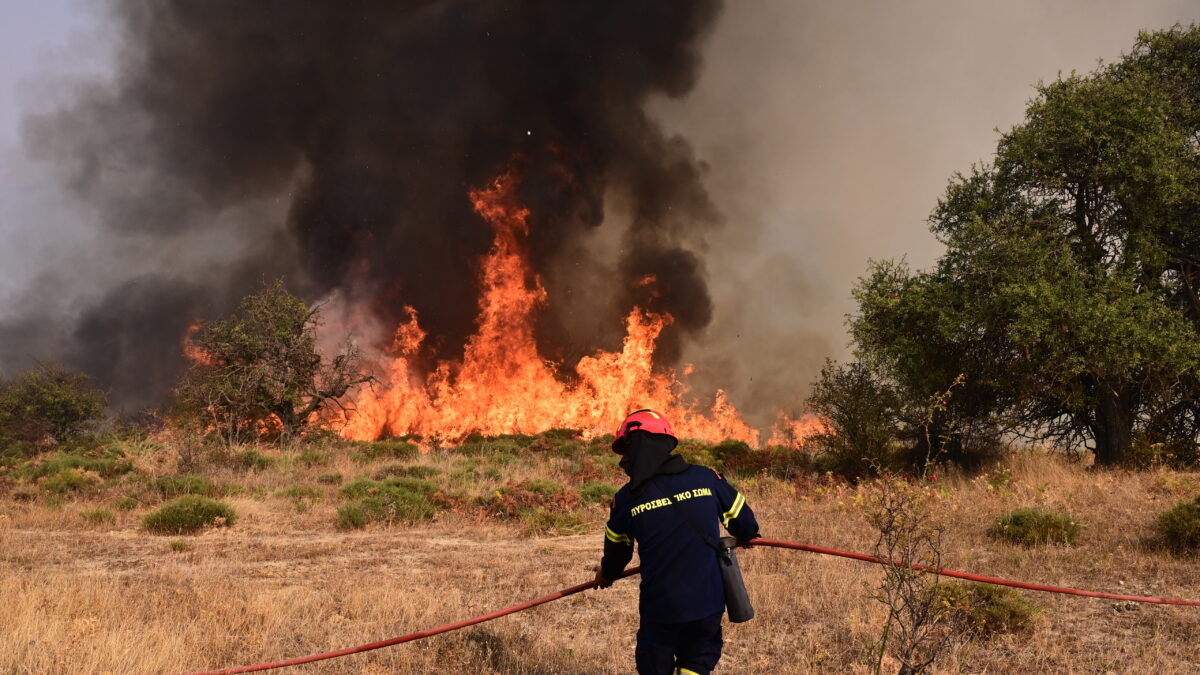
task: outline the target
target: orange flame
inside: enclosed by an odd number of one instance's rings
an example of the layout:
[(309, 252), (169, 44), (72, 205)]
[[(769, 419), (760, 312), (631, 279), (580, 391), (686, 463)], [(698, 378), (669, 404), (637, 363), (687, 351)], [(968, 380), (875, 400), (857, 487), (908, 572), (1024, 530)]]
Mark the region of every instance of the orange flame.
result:
[[(465, 345), (464, 357), (460, 363), (442, 362), (427, 376), (418, 376), (413, 360), (426, 336), (413, 309), (406, 308), (407, 320), (397, 329), (391, 357), (380, 379), (385, 386), (362, 392), (355, 404), (356, 411), (340, 432), (348, 438), (363, 440), (411, 434), (452, 442), (471, 434), (535, 433), (552, 428), (576, 428), (591, 436), (610, 432), (630, 410), (653, 407), (668, 416), (680, 437), (714, 440), (733, 438), (757, 445), (759, 433), (745, 422), (723, 391), (716, 391), (715, 402), (707, 411), (683, 400), (688, 391), (672, 372), (653, 372), (652, 363), (656, 339), (674, 318), (634, 308), (626, 318), (626, 336), (620, 352), (599, 351), (575, 364), (569, 383), (559, 378), (560, 365), (547, 362), (538, 354), (534, 334), (536, 316), (548, 297), (540, 279), (527, 266), (524, 245), (530, 211), (516, 201), (517, 175), (510, 170), (484, 189), (469, 193), (475, 209), (494, 230), (494, 244), (481, 263), (477, 329)], [(652, 276), (640, 281), (643, 285), (655, 283)]]
[(209, 366), (215, 365), (215, 360), (211, 354), (195, 342), (196, 334), (200, 331), (203, 326), (202, 322), (197, 319), (192, 322), (188, 327), (183, 338), (182, 345), (182, 350), (185, 357), (188, 361), (190, 365)]

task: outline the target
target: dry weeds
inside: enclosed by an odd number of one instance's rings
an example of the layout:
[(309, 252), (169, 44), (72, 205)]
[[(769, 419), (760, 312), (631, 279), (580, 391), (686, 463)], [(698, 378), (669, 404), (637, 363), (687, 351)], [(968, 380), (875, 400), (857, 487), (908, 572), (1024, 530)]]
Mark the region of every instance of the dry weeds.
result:
[[(357, 645), (464, 618), (587, 580), (600, 552), (604, 507), (586, 509), (593, 534), (561, 537), (526, 537), (517, 523), (496, 522), (471, 512), (447, 512), (420, 526), (343, 531), (336, 527), (337, 486), (323, 486), (328, 496), (302, 508), (275, 492), (296, 484), (318, 485), (316, 475), (337, 471), (350, 478), (395, 461), (363, 467), (335, 454), (326, 467), (282, 460), (277, 468), (258, 472), (212, 467), (211, 478), (245, 486), (241, 494), (227, 499), (242, 516), (234, 527), (185, 538), (190, 547), (171, 547), (180, 537), (148, 535), (138, 524), (151, 505), (116, 512), (116, 523), (92, 524), (78, 514), (87, 509), (112, 506), (120, 488), (53, 507), (43, 499), (30, 503), (0, 495), (0, 673), (150, 673), (233, 666)], [(1052, 584), (1136, 594), (1200, 598), (1200, 560), (1174, 556), (1156, 547), (1152, 516), (1197, 491), (1197, 474), (1096, 472), (1032, 453), (1010, 459), (1008, 484), (997, 473), (973, 478), (949, 476), (929, 485), (936, 517), (945, 524), (945, 564), (954, 569)], [(882, 607), (871, 598), (881, 570), (859, 562), (762, 548), (740, 554), (759, 616), (747, 624), (728, 626), (720, 673), (866, 673), (884, 619)], [(458, 633), (294, 669), (306, 673), (631, 673), (637, 585), (627, 580)], [(1200, 609), (1125, 604), (1052, 595), (1029, 594), (1043, 612), (1033, 631), (970, 643), (941, 672), (1200, 673)], [(738, 481), (770, 537), (867, 551), (876, 538), (861, 514), (870, 490), (814, 479), (791, 483), (758, 476)], [(1071, 511), (1085, 523), (1079, 546), (1022, 548), (991, 540), (985, 533), (997, 514), (1028, 505)], [(503, 475), (463, 481), (462, 489), (483, 495), (511, 479), (564, 478), (565, 463), (546, 456), (501, 467)], [(413, 461), (438, 466), (446, 476), (461, 469), (462, 458), (428, 457)], [(161, 474), (173, 467), (142, 460)]]

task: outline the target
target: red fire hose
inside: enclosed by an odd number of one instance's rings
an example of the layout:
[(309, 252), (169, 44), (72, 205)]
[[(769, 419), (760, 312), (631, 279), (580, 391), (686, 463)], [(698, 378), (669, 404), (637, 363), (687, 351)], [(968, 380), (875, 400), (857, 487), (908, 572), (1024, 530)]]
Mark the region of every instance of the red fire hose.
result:
[[(521, 611), (596, 587), (595, 581), (580, 584), (522, 603), (458, 622), (382, 641), (345, 649), (284, 660), (212, 671), (197, 671), (186, 675), (225, 675), (261, 671), (297, 665), (369, 651), (437, 635), (484, 622)], [(1125, 601), (1183, 606), (1200, 606), (1200, 601), (1115, 594), (1027, 583), (943, 569), (933, 569), (918, 565), (909, 565), (870, 555), (794, 542), (764, 539), (754, 539), (749, 543), (753, 546), (761, 546), (805, 551), (885, 565), (896, 565), (949, 577), (1030, 590)], [(626, 569), (621, 578), (639, 574), (640, 566)]]

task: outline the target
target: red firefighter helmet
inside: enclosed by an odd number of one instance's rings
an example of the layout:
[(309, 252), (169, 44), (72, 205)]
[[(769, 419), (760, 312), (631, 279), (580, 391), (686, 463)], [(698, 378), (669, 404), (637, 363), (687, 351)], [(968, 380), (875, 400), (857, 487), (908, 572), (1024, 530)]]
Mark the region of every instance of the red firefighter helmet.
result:
[(649, 409), (642, 409), (630, 413), (616, 430), (612, 448), (617, 454), (624, 454), (623, 439), (626, 434), (633, 431), (645, 431), (650, 433), (667, 435), (673, 439), (677, 440), (667, 419), (661, 414)]

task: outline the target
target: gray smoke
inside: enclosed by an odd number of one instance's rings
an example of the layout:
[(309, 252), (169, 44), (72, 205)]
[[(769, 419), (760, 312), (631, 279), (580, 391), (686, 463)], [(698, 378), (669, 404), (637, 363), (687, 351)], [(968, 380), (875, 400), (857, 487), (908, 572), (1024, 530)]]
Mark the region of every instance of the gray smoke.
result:
[[(98, 226), (96, 256), (72, 272), (120, 279), (113, 267), (125, 268), (126, 281), (51, 316), (34, 289), (21, 312), (0, 321), (0, 368), (13, 371), (30, 358), (60, 360), (91, 373), (126, 407), (157, 403), (182, 372), (181, 339), (192, 320), (220, 315), (263, 280), (284, 274), (292, 288), (313, 300), (336, 291), (368, 306), (384, 326), (399, 322), (403, 305), (413, 305), (436, 343), (431, 358), (455, 357), (473, 326), (477, 293), (475, 264), (490, 246), (491, 230), (472, 210), (466, 194), (514, 164), (522, 175), (521, 198), (532, 209), (530, 247), (534, 272), (555, 279), (539, 333), (545, 355), (562, 358), (619, 345), (622, 318), (635, 304), (676, 316), (659, 354), (665, 363), (678, 359), (685, 337), (707, 325), (713, 315), (703, 256), (706, 233), (721, 220), (701, 184), (703, 169), (684, 140), (666, 135), (644, 110), (648, 95), (683, 96), (697, 80), (699, 41), (717, 19), (719, 0), (564, 2), (557, 0), (356, 1), (116, 0), (111, 10), (121, 31), (115, 81), (82, 87), (70, 105), (27, 121), (26, 142), (36, 156), (52, 164)], [(629, 213), (615, 260), (602, 259), (588, 243), (615, 198)], [(637, 284), (648, 273), (659, 279), (653, 289)]]

